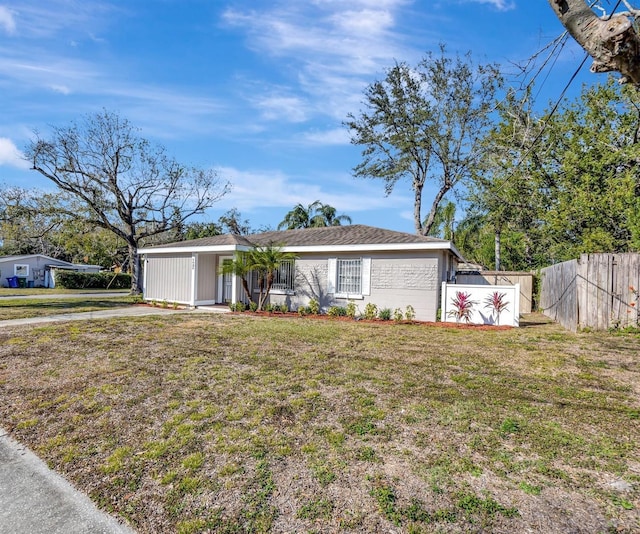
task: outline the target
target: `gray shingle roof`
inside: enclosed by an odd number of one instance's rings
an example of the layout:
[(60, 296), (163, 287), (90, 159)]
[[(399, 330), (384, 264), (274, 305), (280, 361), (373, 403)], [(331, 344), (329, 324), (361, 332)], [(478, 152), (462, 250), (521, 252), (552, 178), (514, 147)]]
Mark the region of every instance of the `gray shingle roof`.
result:
[(341, 226), (265, 232), (246, 236), (227, 234), (202, 238), (194, 240), (177, 242), (150, 248), (189, 248), (226, 245), (244, 245), (249, 246), (274, 244), (290, 246), (326, 246), (400, 244), (439, 243), (445, 244), (447, 241), (440, 239), (363, 225), (347, 225)]

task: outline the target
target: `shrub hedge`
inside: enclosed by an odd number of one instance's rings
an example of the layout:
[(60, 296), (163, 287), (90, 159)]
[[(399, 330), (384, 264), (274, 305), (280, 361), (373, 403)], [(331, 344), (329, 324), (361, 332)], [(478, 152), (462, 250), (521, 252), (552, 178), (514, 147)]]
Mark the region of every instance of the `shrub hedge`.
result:
[(56, 285), (68, 289), (127, 289), (131, 287), (131, 275), (122, 273), (115, 274), (110, 272), (89, 273), (70, 271), (57, 271), (55, 277)]

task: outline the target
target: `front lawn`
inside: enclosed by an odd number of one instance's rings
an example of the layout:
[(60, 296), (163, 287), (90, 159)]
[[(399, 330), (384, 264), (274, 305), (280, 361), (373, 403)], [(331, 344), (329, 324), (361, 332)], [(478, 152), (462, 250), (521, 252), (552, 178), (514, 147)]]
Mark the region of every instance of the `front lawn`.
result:
[(85, 312), (124, 307), (138, 303), (140, 301), (127, 293), (117, 297), (62, 297), (58, 298), (52, 297), (46, 298), (36, 295), (31, 298), (8, 298), (0, 299), (0, 320), (18, 319), (45, 316), (57, 314)]
[(322, 321), (305, 318), (269, 318), (234, 315), (171, 315), (0, 329), (0, 410), (2, 426), (76, 484), (103, 508), (127, 520), (138, 532), (545, 532), (634, 532), (640, 530), (640, 336), (602, 333), (571, 334), (542, 320), (519, 329), (488, 330), (381, 323)]

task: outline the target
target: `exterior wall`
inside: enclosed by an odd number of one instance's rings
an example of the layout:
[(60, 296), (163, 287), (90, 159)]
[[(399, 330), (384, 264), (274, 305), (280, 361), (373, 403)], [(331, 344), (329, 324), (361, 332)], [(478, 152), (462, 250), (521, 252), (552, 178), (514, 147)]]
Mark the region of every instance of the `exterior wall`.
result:
[(212, 304), (216, 302), (217, 285), (218, 281), (217, 270), (217, 256), (213, 254), (197, 254), (197, 274), (196, 297), (196, 304)]
[[(442, 266), (444, 255), (439, 251), (417, 253), (413, 252), (405, 253), (341, 254), (337, 257), (345, 259), (371, 257), (370, 293), (354, 300), (361, 313), (368, 302), (380, 308), (399, 308), (404, 312), (407, 305), (413, 306), (417, 320), (435, 321), (437, 310), (439, 306), (440, 286), (446, 267)], [(319, 255), (302, 255), (296, 261), (295, 295), (271, 294), (270, 301), (277, 304), (286, 303), (291, 310), (307, 305), (311, 298), (317, 299), (324, 310), (334, 305), (345, 306), (350, 299), (344, 298), (336, 298), (335, 294), (328, 293), (328, 257)]]
[(145, 300), (163, 300), (185, 304), (192, 304), (192, 279), (194, 263), (191, 253), (178, 254), (148, 255), (145, 262), (145, 286), (143, 290)]

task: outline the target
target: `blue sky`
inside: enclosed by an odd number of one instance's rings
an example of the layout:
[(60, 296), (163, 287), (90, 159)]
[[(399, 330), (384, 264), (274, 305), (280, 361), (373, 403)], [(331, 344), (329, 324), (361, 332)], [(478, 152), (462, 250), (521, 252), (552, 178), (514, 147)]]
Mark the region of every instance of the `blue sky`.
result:
[[(225, 211), (235, 206), (254, 226), (276, 226), (292, 206), (320, 200), (351, 216), (354, 222), (413, 233), (411, 190), (408, 183), (399, 183), (391, 195), (385, 198), (383, 181), (352, 178), (352, 168), (359, 163), (361, 148), (349, 144), (349, 133), (341, 122), (362, 108), (363, 90), (397, 60), (414, 64), (428, 51), (434, 51), (444, 42), (450, 52), (472, 52), (475, 62), (497, 62), (512, 70), (563, 31), (546, 0), (270, 0), (46, 0), (0, 1), (0, 184), (43, 189), (52, 187), (20, 158), (35, 129), (45, 136), (50, 125), (64, 126), (86, 114), (105, 110), (116, 111), (141, 129), (141, 135), (162, 144), (182, 163), (215, 169), (232, 184), (232, 192), (207, 213), (206, 220), (215, 220)], [(571, 41), (540, 83), (538, 102), (545, 105), (559, 94), (585, 54)], [(574, 87), (603, 80), (584, 69)]]

